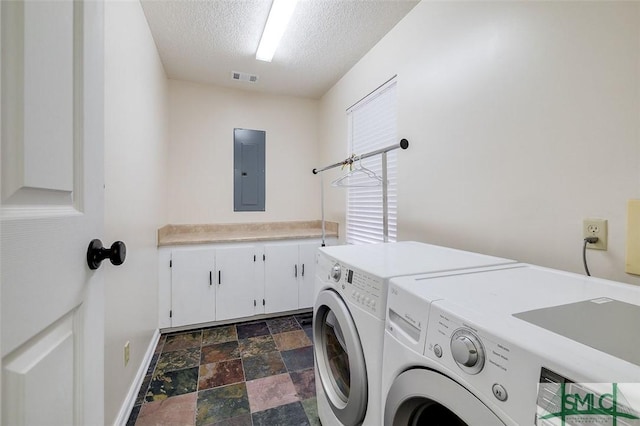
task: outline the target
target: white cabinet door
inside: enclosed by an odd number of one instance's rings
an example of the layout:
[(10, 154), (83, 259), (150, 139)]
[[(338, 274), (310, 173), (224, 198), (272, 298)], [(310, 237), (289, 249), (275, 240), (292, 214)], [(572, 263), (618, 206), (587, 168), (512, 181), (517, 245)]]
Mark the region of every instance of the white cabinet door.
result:
[[(58, 1), (0, 1), (1, 50), (1, 153), (0, 248), (1, 278), (1, 352), (2, 402), (0, 423), (8, 425), (28, 424), (91, 425), (104, 424), (104, 304), (103, 269), (113, 267), (107, 260), (100, 270), (89, 270), (86, 258), (89, 241), (103, 236), (104, 184), (103, 162), (104, 115), (103, 90), (104, 57), (103, 2), (62, 0)], [(108, 247), (113, 241), (103, 241)]]
[(212, 249), (185, 249), (183, 250), (173, 250), (172, 255), (171, 280), (172, 310), (172, 326), (175, 327), (212, 321), (216, 320), (216, 286), (214, 280), (216, 251)]
[(253, 246), (216, 249), (216, 261), (217, 273), (214, 279), (214, 283), (217, 287), (216, 316), (216, 321), (246, 317), (254, 314), (258, 305), (256, 295), (262, 285), (256, 266), (258, 261), (257, 247)]
[(265, 266), (265, 313), (270, 313), (294, 310), (298, 308), (298, 276), (301, 272), (298, 265), (298, 244), (292, 243), (288, 244), (270, 244), (265, 246), (265, 253), (266, 257)]
[(316, 260), (316, 253), (321, 244), (320, 242), (312, 242), (298, 245), (299, 253), (299, 267), (300, 273), (298, 277), (298, 308), (302, 309), (306, 308), (313, 307), (314, 303), (314, 283)]

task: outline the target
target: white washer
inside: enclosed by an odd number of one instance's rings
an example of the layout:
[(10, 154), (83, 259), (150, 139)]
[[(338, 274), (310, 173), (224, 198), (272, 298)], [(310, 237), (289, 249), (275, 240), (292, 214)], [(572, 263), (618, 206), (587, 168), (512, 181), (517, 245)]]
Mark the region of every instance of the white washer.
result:
[(314, 308), (313, 325), (316, 368), (316, 385), (319, 417), (324, 426), (345, 425), (379, 426), (381, 422), (381, 384), (382, 354), (388, 282), (392, 277), (428, 272), (447, 271), (490, 265), (514, 263), (510, 260), (415, 242), (401, 242), (367, 245), (332, 246), (319, 249), (316, 273), (316, 300)]
[[(513, 265), (455, 274), (438, 274), (393, 279), (390, 283), (384, 348), (382, 405), (385, 426), (440, 424), (478, 426), (505, 425), (547, 425), (572, 424), (578, 415), (594, 424), (611, 424), (611, 411), (594, 423), (591, 408), (601, 403), (605, 410), (617, 405), (619, 413), (626, 410), (631, 416), (640, 417), (640, 287), (528, 265)], [(629, 419), (620, 414), (617, 425), (640, 424), (640, 419)]]

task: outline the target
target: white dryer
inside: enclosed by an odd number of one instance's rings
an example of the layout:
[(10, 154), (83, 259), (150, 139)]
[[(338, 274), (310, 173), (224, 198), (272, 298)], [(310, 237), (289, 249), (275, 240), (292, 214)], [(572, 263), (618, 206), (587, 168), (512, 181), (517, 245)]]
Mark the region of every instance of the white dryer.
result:
[(382, 354), (388, 281), (393, 277), (429, 272), (458, 270), (482, 266), (514, 263), (510, 260), (415, 242), (384, 243), (383, 244), (338, 246), (319, 248), (316, 271), (316, 296), (313, 317), (317, 397), (319, 418), (324, 426), (345, 425), (380, 426), (382, 421), (380, 402), (381, 398)]
[(392, 279), (390, 283), (384, 348), (382, 400), (385, 426), (454, 425), (482, 426), (505, 425), (615, 424), (622, 425), (640, 424), (640, 287), (528, 265), (513, 265), (455, 274), (440, 274)]

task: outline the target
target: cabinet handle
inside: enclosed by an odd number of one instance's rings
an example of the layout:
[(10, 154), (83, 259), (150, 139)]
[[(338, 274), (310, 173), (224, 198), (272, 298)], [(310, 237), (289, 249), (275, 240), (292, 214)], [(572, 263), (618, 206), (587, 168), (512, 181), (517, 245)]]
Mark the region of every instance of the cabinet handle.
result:
[(219, 270), (218, 273), (218, 283), (220, 286), (221, 282), (221, 270)]
[(298, 274), (298, 270), (297, 265), (298, 264), (294, 265), (294, 277), (296, 277), (297, 279)]
[(212, 272), (211, 270), (209, 275), (210, 287), (212, 284)]
[(305, 271), (304, 273), (305, 269), (304, 264), (302, 264), (302, 269), (301, 276), (304, 277)]

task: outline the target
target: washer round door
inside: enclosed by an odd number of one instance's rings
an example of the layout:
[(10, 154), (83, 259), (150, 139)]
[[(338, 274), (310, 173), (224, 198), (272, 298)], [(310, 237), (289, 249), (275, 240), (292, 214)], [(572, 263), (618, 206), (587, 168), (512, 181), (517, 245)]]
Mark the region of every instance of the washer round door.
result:
[(314, 310), (313, 327), (314, 347), (317, 370), (321, 385), (327, 400), (334, 414), (342, 425), (349, 426), (360, 424), (364, 418), (366, 411), (368, 394), (367, 387), (367, 376), (365, 360), (358, 332), (348, 308), (338, 293), (331, 290), (324, 290), (318, 294)]
[(432, 370), (415, 368), (408, 370), (400, 374), (394, 381), (387, 396), (384, 415), (384, 426), (504, 426), (503, 422), (492, 411), (470, 392), (458, 383), (440, 373)]

